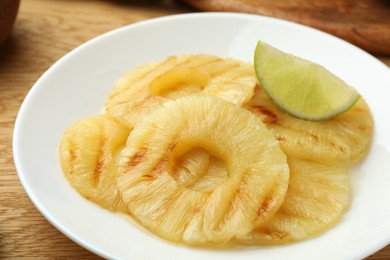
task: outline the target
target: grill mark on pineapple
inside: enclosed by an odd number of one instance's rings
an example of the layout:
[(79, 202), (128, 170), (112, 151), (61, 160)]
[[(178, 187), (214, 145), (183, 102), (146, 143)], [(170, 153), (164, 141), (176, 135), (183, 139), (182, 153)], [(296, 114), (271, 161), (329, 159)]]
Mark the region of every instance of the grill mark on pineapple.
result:
[(147, 151), (148, 150), (144, 148), (144, 149), (139, 150), (132, 158), (128, 163), (128, 169), (130, 169), (134, 167), (140, 163), (146, 155)]
[(150, 173), (151, 174), (144, 175), (145, 177), (156, 178), (160, 175), (165, 168), (168, 163), (168, 157), (164, 157), (166, 158), (161, 159), (156, 165)]
[[(305, 135), (307, 140), (305, 142), (309, 142), (310, 139), (315, 142), (313, 143), (327, 145), (334, 148), (338, 150), (343, 154), (347, 153), (347, 148), (341, 145), (338, 145), (334, 142), (326, 138), (322, 138), (317, 135), (308, 132), (302, 129), (296, 129), (282, 125), (276, 124), (274, 124), (285, 130), (296, 133), (294, 134), (297, 135)], [(283, 145), (284, 142), (287, 141), (287, 138), (276, 132), (277, 130), (274, 131), (275, 138), (281, 142), (283, 151), (285, 151)], [(297, 141), (297, 145), (302, 145), (300, 141)]]
[(233, 199), (231, 199), (225, 213), (224, 217), (221, 219), (220, 220), (218, 226), (218, 230), (221, 230), (223, 226), (225, 226), (229, 220), (233, 217), (233, 213), (236, 212), (237, 208), (237, 204), (238, 204), (240, 200), (239, 195), (240, 191), (240, 187), (233, 192)]
[[(268, 197), (265, 197), (262, 203), (259, 208), (256, 212), (256, 218), (264, 218), (267, 214), (273, 207), (275, 203), (275, 201), (272, 197), (266, 196)], [(271, 192), (268, 192), (268, 194), (273, 194), (272, 190)]]
[(105, 162), (105, 157), (106, 155), (104, 149), (108, 140), (105, 138), (104, 134), (102, 134), (104, 126), (100, 126), (100, 131), (98, 139), (99, 141), (99, 145), (97, 151), (97, 156), (98, 154), (96, 161), (93, 174), (92, 175), (93, 180), (95, 185), (97, 185), (99, 181), (100, 177), (101, 177), (105, 167), (104, 160)]
[(264, 228), (260, 233), (262, 233), (270, 236), (275, 240), (282, 240), (291, 234), (289, 232), (277, 229), (268, 228)]
[(346, 153), (347, 151), (347, 149), (343, 146), (339, 146), (337, 147), (342, 153)]
[(252, 106), (253, 110), (258, 113), (265, 116), (265, 117), (263, 120), (263, 122), (267, 124), (271, 124), (276, 125), (278, 122), (278, 116), (266, 107), (264, 106), (258, 105), (254, 105), (256, 106)]
[[(337, 145), (337, 144), (325, 138), (321, 138), (321, 137), (314, 133), (311, 133), (304, 131), (301, 132), (305, 134), (311, 138), (317, 143), (326, 143), (331, 146), (332, 146), (337, 149), (341, 152), (343, 153), (347, 152), (347, 148), (341, 145)], [(296, 129), (295, 132), (298, 132)]]
[(74, 166), (75, 162), (77, 159), (78, 158), (76, 148), (72, 141), (70, 141), (69, 147), (70, 147), (68, 151), (69, 153), (69, 158), (68, 162), (70, 167), (68, 168), (70, 169), (69, 172), (70, 175), (74, 173)]
[(96, 163), (95, 166), (94, 172), (92, 176), (95, 183), (96, 185), (99, 181), (100, 177), (101, 177), (104, 170), (105, 165), (103, 161), (104, 159), (102, 155), (99, 155)]
[(213, 197), (209, 195), (211, 194), (206, 192), (204, 193), (202, 193), (201, 197), (198, 202), (198, 204), (193, 208), (192, 213), (192, 217), (190, 218), (196, 218), (194, 217), (200, 214), (203, 214), (204, 208), (205, 207), (208, 200), (212, 198)]
[(241, 197), (245, 196), (244, 190), (245, 192), (245, 186), (249, 185), (248, 184), (247, 177), (248, 179), (248, 174), (244, 174), (240, 183), (233, 193), (232, 198), (230, 201), (228, 206), (225, 211), (225, 215), (220, 221), (218, 225), (218, 229), (222, 229), (222, 227), (226, 225), (228, 221), (232, 218), (234, 213), (236, 212), (238, 208), (237, 205), (241, 202), (246, 200)]
[(167, 150), (167, 154), (169, 155), (175, 147), (178, 141), (177, 137), (175, 137), (174, 140), (170, 145)]

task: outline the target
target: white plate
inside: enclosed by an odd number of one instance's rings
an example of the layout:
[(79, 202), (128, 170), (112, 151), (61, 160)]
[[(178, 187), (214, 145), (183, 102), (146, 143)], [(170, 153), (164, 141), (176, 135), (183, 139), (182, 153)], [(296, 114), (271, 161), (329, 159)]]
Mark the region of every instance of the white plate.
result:
[[(269, 259), (354, 259), (366, 257), (390, 243), (390, 125), (388, 117), (390, 113), (390, 71), (386, 66), (365, 52), (337, 38), (310, 28), (281, 20), (252, 15), (221, 13), (200, 13), (172, 16), (151, 20), (124, 27), (105, 34), (82, 45), (58, 61), (37, 81), (23, 103), (16, 121), (14, 135), (14, 159), (21, 182), (35, 205), (50, 222), (66, 235), (84, 247), (106, 258), (161, 259)], [(58, 156), (58, 144), (64, 129), (78, 119), (101, 113), (108, 93), (118, 77), (135, 66), (148, 61), (162, 59), (169, 55), (188, 53), (207, 53), (238, 58), (251, 61), (258, 38), (283, 50), (320, 63), (358, 89), (370, 105), (375, 119), (375, 134), (371, 151), (363, 164), (351, 172), (353, 193), (353, 199), (351, 207), (338, 224), (323, 235), (307, 241), (284, 246), (239, 250), (222, 250), (218, 251), (186, 248), (161, 241), (141, 230), (122, 217), (102, 209), (79, 196), (69, 185), (60, 170)]]

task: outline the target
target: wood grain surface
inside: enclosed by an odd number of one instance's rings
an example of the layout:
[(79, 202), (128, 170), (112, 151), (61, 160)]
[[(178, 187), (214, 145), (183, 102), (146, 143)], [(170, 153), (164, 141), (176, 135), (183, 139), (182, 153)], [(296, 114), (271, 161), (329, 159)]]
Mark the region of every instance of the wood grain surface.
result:
[(269, 0), (183, 0), (183, 1), (200, 10), (209, 11), (228, 11), (250, 13), (258, 14), (280, 18), (296, 22), (314, 27), (332, 34), (344, 39), (372, 53), (383, 54), (390, 55), (390, 1), (386, 0), (285, 0), (281, 1)]
[[(81, 247), (66, 237), (52, 226), (37, 210), (27, 196), (18, 179), (13, 162), (12, 149), (12, 137), (14, 122), (21, 103), (33, 84), (51, 65), (65, 54), (86, 41), (103, 33), (124, 25), (151, 18), (179, 13), (192, 12), (190, 8), (172, 1), (144, 1), (62, 0), (22, 0), (15, 26), (9, 38), (0, 48), (0, 259), (40, 258), (47, 259), (57, 258), (62, 259), (72, 258), (79, 259), (98, 259), (99, 257)], [(390, 259), (390, 245), (368, 258), (371, 259)], [(378, 57), (384, 62), (390, 66), (390, 57)]]

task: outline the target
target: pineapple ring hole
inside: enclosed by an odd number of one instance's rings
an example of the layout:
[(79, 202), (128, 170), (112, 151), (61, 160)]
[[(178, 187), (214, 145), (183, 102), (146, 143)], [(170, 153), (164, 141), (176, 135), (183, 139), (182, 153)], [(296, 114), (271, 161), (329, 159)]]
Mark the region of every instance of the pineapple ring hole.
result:
[(224, 184), (229, 178), (228, 168), (223, 157), (221, 157), (217, 147), (209, 140), (201, 140), (198, 138), (192, 139), (182, 140), (174, 145), (169, 157), (167, 170), (180, 186), (196, 191), (203, 192), (211, 192)]
[(155, 96), (161, 96), (167, 98), (173, 99), (191, 93), (196, 93), (202, 91), (208, 84), (210, 80), (210, 75), (204, 71), (194, 68), (188, 67), (184, 67), (171, 70), (159, 76), (153, 80), (150, 86), (150, 92)]

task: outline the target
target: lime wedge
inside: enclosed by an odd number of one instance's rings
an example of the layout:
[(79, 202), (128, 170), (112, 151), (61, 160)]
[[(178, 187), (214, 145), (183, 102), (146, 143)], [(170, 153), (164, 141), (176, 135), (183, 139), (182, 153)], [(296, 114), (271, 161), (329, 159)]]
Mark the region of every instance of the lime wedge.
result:
[(273, 47), (266, 43), (259, 41), (257, 45), (254, 57), (254, 64), (257, 77), (262, 87), (266, 93), (277, 105), (290, 114), (301, 119), (316, 121), (323, 121), (334, 117), (350, 109), (356, 103), (360, 96), (358, 92), (352, 87), (320, 65), (314, 63), (281, 51)]

